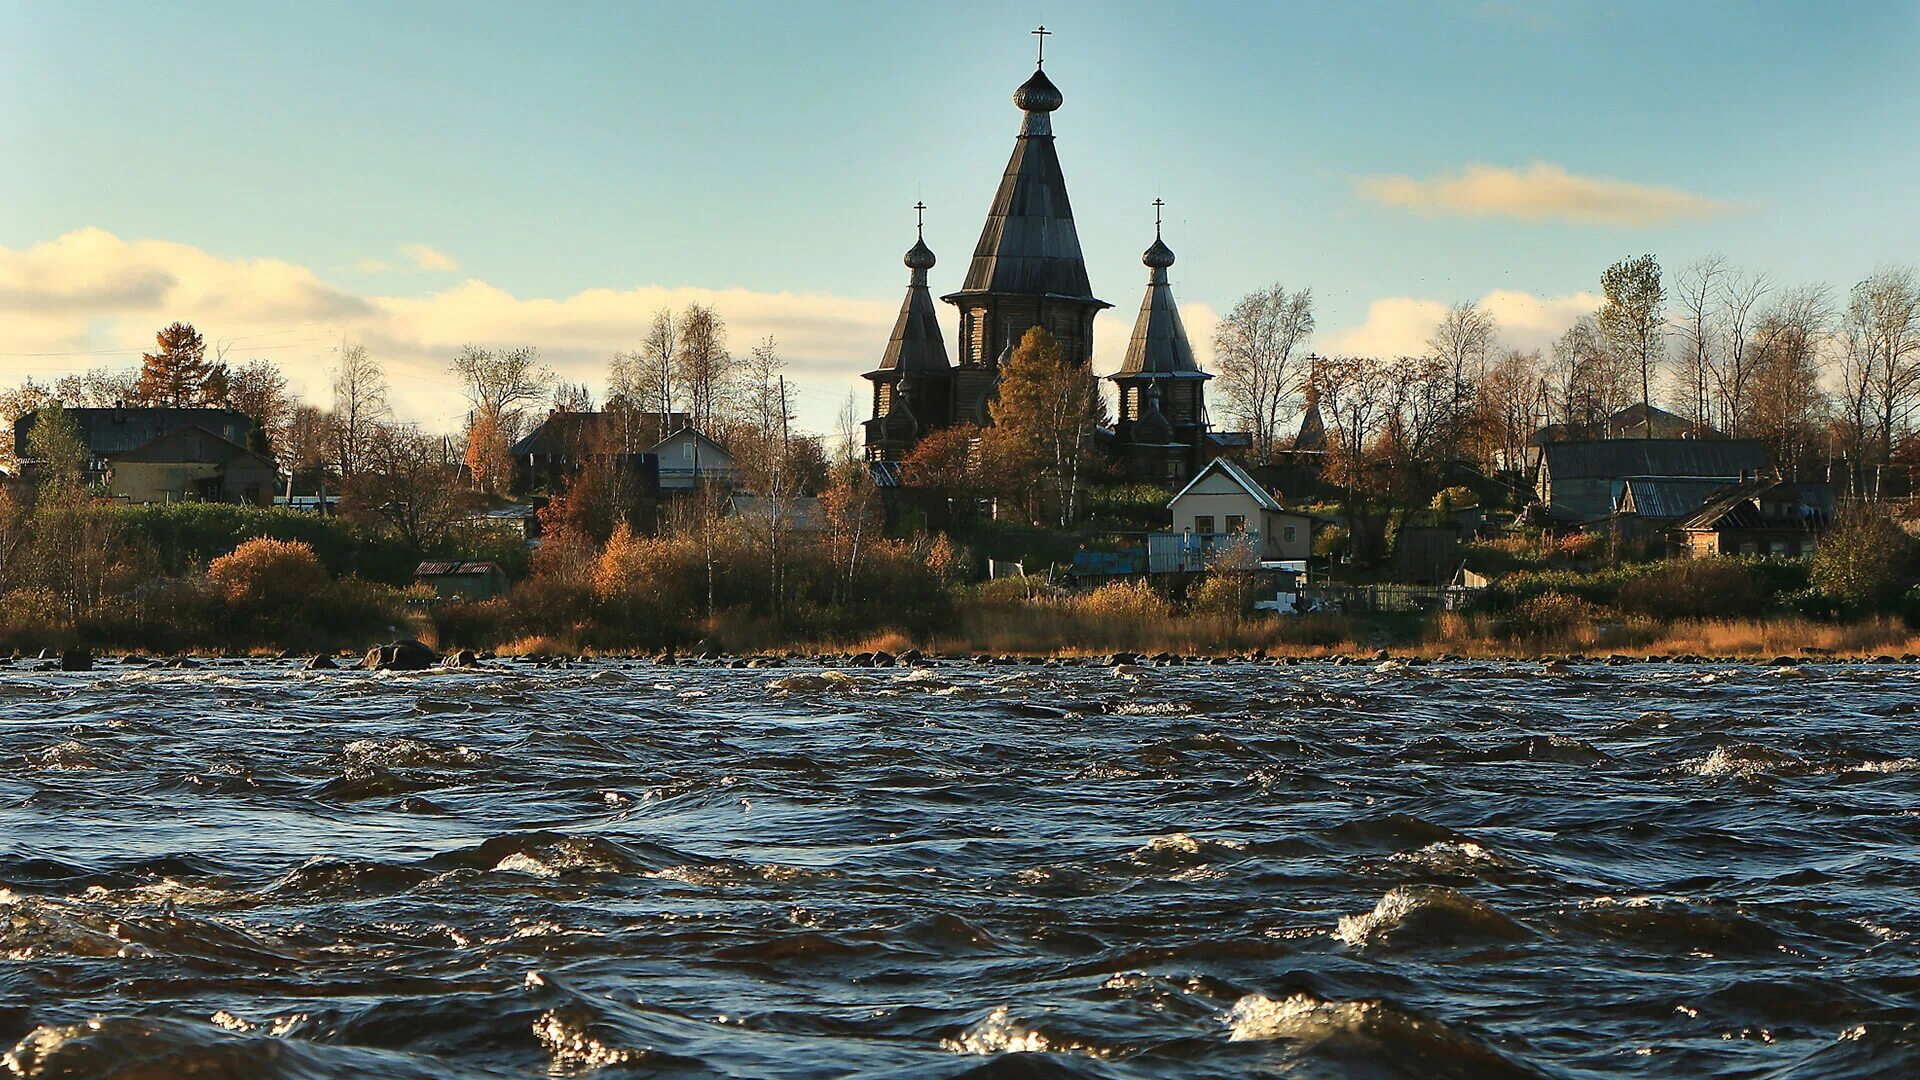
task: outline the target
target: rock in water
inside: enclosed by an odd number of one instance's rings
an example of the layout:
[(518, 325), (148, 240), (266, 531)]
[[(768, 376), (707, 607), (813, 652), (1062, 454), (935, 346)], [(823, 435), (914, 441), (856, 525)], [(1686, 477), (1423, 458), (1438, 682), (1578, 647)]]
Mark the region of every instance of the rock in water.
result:
[(447, 667), (474, 667), (479, 665), (479, 656), (474, 650), (462, 649), (447, 655), (443, 663)]
[(338, 666), (331, 656), (324, 654), (318, 654), (309, 659), (304, 667), (309, 670), (333, 670)]
[(432, 649), (413, 639), (403, 639), (389, 644), (376, 646), (368, 651), (365, 660), (365, 667), (374, 670), (390, 670), (411, 671), (429, 669), (439, 658)]
[(68, 649), (60, 655), (60, 668), (64, 671), (91, 671), (93, 666), (93, 653), (89, 650), (84, 648)]

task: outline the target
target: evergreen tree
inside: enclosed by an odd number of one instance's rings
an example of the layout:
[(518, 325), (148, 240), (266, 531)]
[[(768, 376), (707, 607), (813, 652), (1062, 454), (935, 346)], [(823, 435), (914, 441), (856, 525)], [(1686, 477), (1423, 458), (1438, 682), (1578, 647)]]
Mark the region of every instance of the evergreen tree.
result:
[(223, 365), (211, 365), (205, 357), (206, 345), (202, 335), (189, 324), (177, 322), (156, 333), (157, 351), (143, 355), (142, 367), (134, 387), (135, 400), (140, 404), (173, 407), (194, 407), (208, 403), (210, 390), (224, 395), (226, 379)]

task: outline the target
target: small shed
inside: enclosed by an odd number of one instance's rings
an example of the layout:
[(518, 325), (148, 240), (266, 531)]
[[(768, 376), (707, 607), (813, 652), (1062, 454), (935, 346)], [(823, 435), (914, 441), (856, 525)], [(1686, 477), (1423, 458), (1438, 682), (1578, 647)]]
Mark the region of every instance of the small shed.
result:
[(439, 598), (482, 600), (505, 595), (509, 586), (506, 574), (497, 564), (489, 560), (431, 560), (422, 562), (416, 568), (414, 579), (416, 583), (430, 585)]

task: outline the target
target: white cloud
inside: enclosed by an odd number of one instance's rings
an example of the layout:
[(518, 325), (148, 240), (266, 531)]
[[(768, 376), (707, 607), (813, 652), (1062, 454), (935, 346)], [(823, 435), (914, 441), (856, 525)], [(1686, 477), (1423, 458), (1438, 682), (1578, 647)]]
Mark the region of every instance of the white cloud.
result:
[[(1449, 306), (1440, 300), (1409, 297), (1388, 297), (1371, 302), (1366, 319), (1361, 324), (1320, 335), (1315, 342), (1316, 351), (1331, 355), (1411, 356), (1426, 353), (1428, 340)], [(1503, 346), (1525, 349), (1545, 349), (1581, 316), (1595, 311), (1602, 298), (1587, 292), (1555, 297), (1540, 297), (1520, 290), (1498, 289), (1478, 299), (1478, 307), (1495, 318)]]
[(401, 255), (407, 258), (415, 269), (437, 271), (456, 271), (459, 265), (453, 258), (422, 243), (403, 244), (398, 250)]
[(714, 306), (728, 323), (732, 344), (741, 351), (771, 333), (789, 363), (801, 424), (819, 431), (834, 425), (839, 404), (883, 348), (897, 309), (897, 300), (860, 300), (821, 294), (654, 286), (591, 289), (560, 298), (520, 297), (475, 278), (419, 298), (360, 293), (327, 284), (309, 269), (282, 260), (226, 258), (183, 243), (126, 239), (89, 227), (25, 249), (0, 248), (0, 384), (31, 376), (43, 380), (96, 366), (134, 365), (158, 328), (177, 319), (194, 323), (216, 345), (227, 343), (230, 362), (261, 356), (281, 364), (296, 391), (312, 401), (326, 402), (335, 349), (342, 340), (364, 343), (387, 366), (397, 412), (436, 429), (450, 428), (465, 414), (446, 363), (462, 345), (535, 345), (560, 376), (599, 388), (612, 353), (637, 347), (655, 310), (697, 302)]
[(1361, 177), (1354, 182), (1359, 195), (1377, 202), (1434, 215), (1510, 218), (1530, 223), (1559, 222), (1587, 225), (1638, 227), (1716, 216), (1738, 209), (1736, 204), (1670, 187), (1575, 174), (1556, 164), (1536, 161), (1523, 171), (1481, 163), (1471, 164), (1462, 173), (1418, 178), (1402, 175)]
[(353, 268), (360, 272), (370, 274), (377, 274), (386, 272), (389, 268), (389, 264), (382, 259), (374, 258), (363, 258), (353, 264)]

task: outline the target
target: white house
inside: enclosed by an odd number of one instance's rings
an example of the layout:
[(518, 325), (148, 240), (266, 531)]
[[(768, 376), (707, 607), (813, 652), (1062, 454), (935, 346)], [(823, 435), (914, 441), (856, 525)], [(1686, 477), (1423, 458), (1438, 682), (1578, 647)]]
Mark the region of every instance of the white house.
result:
[(1226, 458), (1215, 458), (1204, 466), (1169, 502), (1173, 520), (1173, 537), (1202, 556), (1207, 549), (1230, 542), (1235, 534), (1245, 533), (1256, 539), (1258, 556), (1262, 562), (1307, 560), (1312, 550), (1314, 517), (1306, 513), (1287, 509), (1240, 466)]
[(689, 425), (680, 429), (646, 450), (657, 457), (660, 488), (666, 491), (691, 489), (699, 483), (712, 483), (730, 487), (738, 471), (733, 456), (721, 445)]

